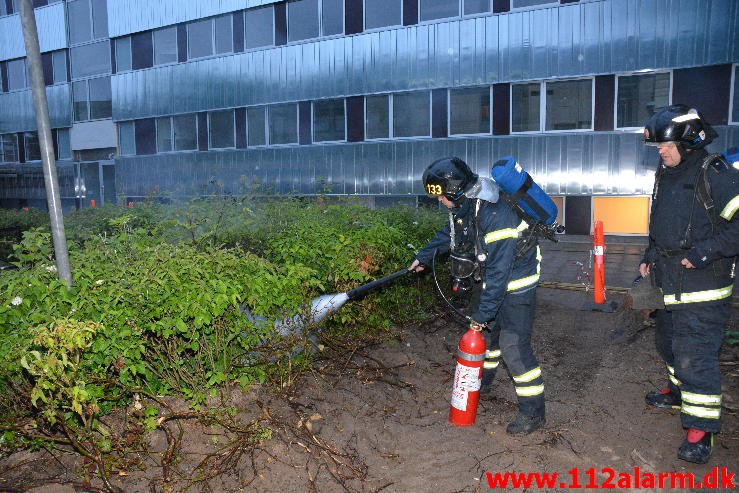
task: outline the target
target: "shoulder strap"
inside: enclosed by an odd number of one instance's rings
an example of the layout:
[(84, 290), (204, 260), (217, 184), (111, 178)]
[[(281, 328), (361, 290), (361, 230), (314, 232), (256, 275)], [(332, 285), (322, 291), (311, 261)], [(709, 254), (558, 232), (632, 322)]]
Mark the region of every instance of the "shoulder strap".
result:
[(714, 206), (714, 201), (711, 192), (710, 182), (708, 176), (708, 168), (714, 164), (721, 164), (728, 165), (722, 155), (718, 153), (714, 153), (705, 157), (702, 163), (700, 172), (695, 189), (696, 197), (708, 214), (713, 230), (717, 226), (718, 222), (717, 212)]

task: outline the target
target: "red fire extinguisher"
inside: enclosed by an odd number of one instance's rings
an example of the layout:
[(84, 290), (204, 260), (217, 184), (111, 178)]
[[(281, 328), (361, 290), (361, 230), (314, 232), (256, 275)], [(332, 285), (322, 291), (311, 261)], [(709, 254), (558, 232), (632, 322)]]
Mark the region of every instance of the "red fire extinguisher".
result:
[(474, 424), (478, 406), (486, 346), (482, 331), (482, 326), (473, 324), (460, 340), (457, 351), (457, 363), (454, 378), (449, 418), (450, 422), (456, 426), (469, 426)]

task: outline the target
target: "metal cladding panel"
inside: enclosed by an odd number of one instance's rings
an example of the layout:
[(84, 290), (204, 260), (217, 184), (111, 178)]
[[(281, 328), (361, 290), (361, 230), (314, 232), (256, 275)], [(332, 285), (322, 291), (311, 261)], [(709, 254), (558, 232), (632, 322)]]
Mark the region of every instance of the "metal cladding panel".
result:
[(146, 0), (107, 0), (110, 37), (115, 37), (165, 26), (244, 9), (275, 3), (275, 0), (160, 0), (156, 1)]
[[(739, 3), (729, 0), (614, 0), (567, 5), (488, 16), (424, 24), (294, 44), (216, 58), (113, 75), (114, 120), (120, 120), (231, 107), (442, 87), (452, 87), (577, 76), (651, 69), (699, 66), (736, 61), (737, 37), (739, 30)], [(113, 8), (136, 12), (136, 8), (121, 0), (111, 0)], [(202, 9), (205, 2), (186, 2), (180, 10)], [(238, 2), (215, 2), (211, 8), (223, 9)], [(110, 12), (111, 22), (119, 14)]]
[[(26, 90), (0, 94), (0, 133), (5, 133), (34, 130), (37, 128), (31, 90)], [(68, 127), (72, 125), (70, 84), (60, 84), (46, 87), (47, 100), (52, 128)]]
[[(40, 52), (45, 52), (67, 48), (65, 16), (64, 11), (64, 2), (38, 8), (34, 10), (39, 38)], [(24, 57), (26, 53), (20, 17), (17, 13), (16, 15), (0, 17), (0, 60), (5, 60)]]
[[(476, 173), (489, 178), (491, 165), (502, 156), (514, 156), (544, 190), (553, 195), (587, 195), (606, 196), (651, 194), (658, 156), (654, 148), (644, 146), (640, 133), (595, 133), (467, 138), (429, 139), (341, 144), (175, 153), (146, 156), (117, 157), (116, 180), (119, 195), (144, 197), (154, 192), (164, 196), (184, 198), (205, 195), (241, 195), (249, 193), (288, 194), (407, 195), (422, 195), (421, 176), (428, 165), (442, 156), (457, 156), (465, 160)], [(739, 127), (717, 127), (719, 136), (708, 150), (719, 151), (739, 140)]]

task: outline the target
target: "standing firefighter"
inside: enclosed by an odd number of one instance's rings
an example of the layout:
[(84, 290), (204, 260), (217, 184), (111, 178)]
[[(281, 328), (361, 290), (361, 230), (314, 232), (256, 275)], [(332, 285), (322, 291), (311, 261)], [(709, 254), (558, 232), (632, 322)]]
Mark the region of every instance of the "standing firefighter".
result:
[(484, 362), (483, 387), (491, 382), (502, 356), (514, 380), (519, 402), (519, 412), (515, 420), (508, 425), (506, 431), (510, 434), (528, 434), (543, 426), (545, 422), (544, 387), (539, 364), (531, 348), (531, 338), (537, 285), (539, 278), (541, 257), (538, 245), (530, 242), (524, 252), (520, 247), (519, 238), (527, 226), (505, 200), (499, 200), (499, 187), (491, 179), (477, 177), (463, 161), (457, 158), (443, 158), (432, 163), (423, 175), (424, 191), (449, 209), (449, 221), (419, 253), (409, 269), (419, 271), (431, 264), (435, 252), (449, 253), (452, 261), (452, 272), (457, 290), (470, 290), (475, 281), (483, 282), (479, 302), (470, 316), (472, 326), (491, 326), (492, 334)]
[(717, 135), (698, 111), (683, 105), (672, 105), (653, 115), (644, 127), (645, 144), (658, 147), (661, 160), (655, 178), (649, 229), (649, 244), (639, 268), (642, 277), (652, 273), (664, 296), (664, 308), (656, 312), (656, 347), (667, 367), (668, 387), (660, 392), (646, 393), (646, 404), (662, 408), (680, 407), (683, 428), (687, 429), (687, 435), (677, 452), (678, 458), (695, 463), (707, 463), (712, 450), (713, 435), (720, 431), (721, 399), (720, 370), (718, 356), (724, 329), (729, 318), (736, 255), (739, 251), (739, 223), (736, 212), (739, 207), (739, 171), (731, 166), (718, 154), (710, 154), (704, 149)]

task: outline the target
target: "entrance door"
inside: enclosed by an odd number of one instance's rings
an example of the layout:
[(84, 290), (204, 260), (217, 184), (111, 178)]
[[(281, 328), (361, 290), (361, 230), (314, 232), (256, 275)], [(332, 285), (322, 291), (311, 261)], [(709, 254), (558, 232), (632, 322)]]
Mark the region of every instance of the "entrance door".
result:
[(103, 160), (101, 161), (83, 161), (76, 164), (74, 187), (77, 206), (79, 208), (91, 207), (94, 201), (94, 205), (101, 205), (108, 202), (112, 204), (116, 203), (115, 183), (114, 160)]

